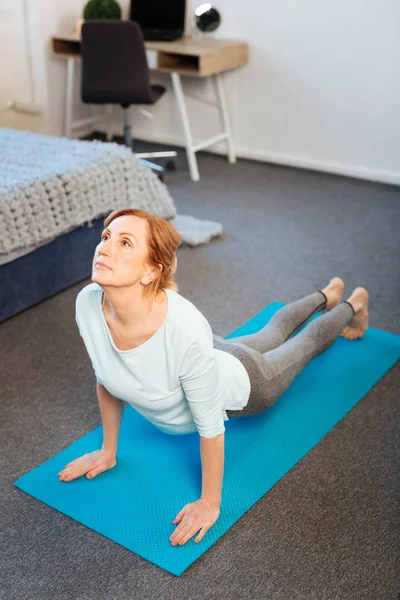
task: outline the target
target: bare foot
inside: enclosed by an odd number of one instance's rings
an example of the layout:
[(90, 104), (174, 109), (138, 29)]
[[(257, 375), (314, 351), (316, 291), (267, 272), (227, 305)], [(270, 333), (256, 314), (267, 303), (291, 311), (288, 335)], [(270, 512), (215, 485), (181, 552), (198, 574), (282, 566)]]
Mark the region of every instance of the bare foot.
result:
[(342, 279), (338, 277), (333, 277), (330, 281), (326, 287), (322, 289), (327, 298), (327, 302), (326, 306), (327, 310), (330, 310), (339, 304), (341, 300), (344, 290), (344, 283)]
[(347, 301), (351, 303), (356, 313), (353, 318), (349, 326), (345, 327), (341, 335), (341, 336), (351, 340), (358, 339), (362, 337), (368, 327), (368, 307), (369, 295), (366, 289), (362, 287), (357, 287)]

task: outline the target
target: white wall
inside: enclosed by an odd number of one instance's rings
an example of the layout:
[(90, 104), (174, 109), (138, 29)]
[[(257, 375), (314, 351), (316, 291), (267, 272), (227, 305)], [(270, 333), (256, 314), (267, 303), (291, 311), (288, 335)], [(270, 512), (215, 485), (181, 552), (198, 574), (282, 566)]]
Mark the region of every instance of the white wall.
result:
[[(250, 59), (247, 67), (227, 75), (237, 151), (240, 156), (331, 171), (396, 183), (400, 182), (400, 3), (396, 0), (302, 0), (223, 0), (217, 0), (216, 5), (222, 13), (223, 21), (217, 36), (247, 40), (250, 47)], [(169, 141), (181, 141), (179, 121), (172, 93), (158, 112), (161, 118), (155, 122), (147, 122), (142, 116), (138, 121), (138, 136)], [(196, 141), (214, 134), (219, 124), (211, 108), (190, 100)], [(189, 90), (200, 94), (199, 83), (189, 84)]]
[[(217, 0), (214, 4), (221, 10), (223, 22), (217, 33), (219, 37), (242, 39), (250, 44), (250, 60), (246, 67), (225, 75), (237, 151), (239, 156), (330, 171), (400, 184), (400, 70), (398, 66), (400, 54), (400, 3), (396, 0), (303, 0), (302, 4), (295, 0)], [(61, 29), (72, 30), (84, 4), (84, 0), (34, 0), (39, 4), (42, 35), (42, 49), (46, 54), (48, 82), (48, 126), (50, 133), (62, 134), (64, 90), (66, 67), (65, 62), (50, 57), (50, 35)], [(155, 116), (151, 121), (133, 110), (133, 125), (136, 136), (144, 139), (183, 144), (181, 125), (171, 88), (159, 104), (151, 109)], [(199, 98), (187, 97), (196, 142), (219, 131), (218, 114), (207, 102), (213, 100), (213, 89), (210, 82), (185, 79), (185, 89)], [(75, 109), (77, 117), (88, 113), (88, 107), (82, 106), (79, 100), (79, 74), (76, 75)], [(158, 73), (154, 80), (170, 86), (168, 76)], [(126, 14), (129, 1), (125, 0), (121, 3)], [(201, 1), (188, 0), (193, 8)], [(121, 125), (117, 119), (116, 130)]]
[[(400, 54), (400, 3), (396, 0), (304, 0), (300, 3), (295, 0), (253, 0), (253, 6), (263, 6), (262, 18), (256, 19), (247, 13), (226, 25), (228, 35), (240, 35), (235, 26), (237, 21), (242, 35), (252, 45), (250, 65), (241, 71), (238, 100), (240, 119), (238, 126), (237, 146), (242, 154), (279, 162), (313, 167), (400, 182), (400, 71), (398, 67)], [(228, 6), (228, 0), (222, 0), (221, 4)], [(240, 2), (235, 0), (234, 4), (238, 9)]]
[(47, 78), (42, 47), (43, 34), (38, 17), (38, 0), (0, 0), (0, 126), (15, 126), (22, 125), (27, 128), (43, 125), (43, 120), (38, 117), (13, 113), (5, 109), (12, 103), (17, 103), (31, 106), (35, 105), (43, 110), (44, 114), (47, 110)]
[[(74, 31), (76, 20), (81, 17), (82, 9), (86, 2), (85, 0), (36, 0), (40, 5), (40, 16), (43, 34), (42, 47), (46, 62), (48, 95), (48, 103), (47, 128), (48, 132), (54, 135), (62, 135), (64, 130), (64, 105), (66, 78), (66, 61), (54, 58), (51, 49), (51, 37), (61, 31)], [(90, 109), (81, 103), (79, 96), (79, 61), (77, 61), (77, 67), (75, 71), (75, 91), (73, 101), (73, 113), (74, 117), (89, 115)]]

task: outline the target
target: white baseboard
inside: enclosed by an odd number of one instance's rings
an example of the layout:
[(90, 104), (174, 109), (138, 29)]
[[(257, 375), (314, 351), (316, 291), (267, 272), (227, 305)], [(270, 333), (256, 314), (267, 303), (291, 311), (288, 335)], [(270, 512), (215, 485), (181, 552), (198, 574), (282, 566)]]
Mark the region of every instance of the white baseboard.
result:
[[(261, 150), (257, 150), (238, 146), (236, 150), (238, 158), (241, 158), (306, 169), (325, 172), (352, 177), (360, 179), (396, 185), (400, 185), (400, 173), (375, 170), (362, 167), (347, 165), (340, 163), (329, 162), (283, 154), (266, 152)], [(136, 128), (133, 133), (137, 139), (182, 147), (184, 144), (181, 136), (158, 132), (153, 132)], [(218, 154), (223, 154), (227, 153), (222, 143), (206, 149), (205, 151)], [(193, 143), (197, 143), (196, 139)]]
[(347, 165), (340, 163), (322, 161), (283, 154), (258, 151), (245, 148), (237, 148), (237, 155), (245, 158), (273, 163), (288, 166), (319, 171), (366, 180), (395, 185), (400, 185), (400, 173), (388, 171), (381, 171), (355, 166)]
[[(400, 186), (400, 173), (389, 171), (381, 171), (339, 163), (322, 161), (284, 154), (267, 152), (239, 146), (236, 149), (237, 157), (247, 159), (293, 167), (324, 172), (351, 177), (359, 179), (372, 181)], [(181, 136), (163, 132), (154, 132), (147, 129), (135, 128), (133, 132), (135, 137), (140, 140), (165, 144), (172, 144), (173, 146), (184, 147), (184, 143)], [(223, 143), (205, 149), (204, 151), (221, 155), (227, 154)], [(111, 126), (113, 135), (124, 135), (119, 123)], [(93, 130), (93, 126), (89, 126), (73, 136), (76, 137), (88, 134)], [(104, 129), (100, 125), (98, 129)], [(196, 139), (193, 143), (197, 143)]]

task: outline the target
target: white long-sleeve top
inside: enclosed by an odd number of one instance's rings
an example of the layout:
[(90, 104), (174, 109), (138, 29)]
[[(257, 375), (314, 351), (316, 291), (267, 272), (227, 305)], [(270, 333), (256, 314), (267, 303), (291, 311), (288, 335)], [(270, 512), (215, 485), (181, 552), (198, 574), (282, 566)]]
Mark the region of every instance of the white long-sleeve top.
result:
[(138, 347), (128, 350), (119, 350), (115, 345), (102, 310), (102, 289), (97, 283), (91, 283), (81, 290), (76, 299), (76, 321), (94, 369), (97, 380), (113, 395), (129, 404), (158, 428), (168, 434), (187, 434), (197, 430), (202, 437), (213, 438), (225, 431), (224, 420), (228, 420), (226, 409), (240, 410), (247, 404), (250, 392), (250, 381), (246, 369), (236, 357), (214, 348), (211, 328), (206, 318), (192, 303), (175, 291), (165, 288), (168, 299), (167, 316), (155, 334)]

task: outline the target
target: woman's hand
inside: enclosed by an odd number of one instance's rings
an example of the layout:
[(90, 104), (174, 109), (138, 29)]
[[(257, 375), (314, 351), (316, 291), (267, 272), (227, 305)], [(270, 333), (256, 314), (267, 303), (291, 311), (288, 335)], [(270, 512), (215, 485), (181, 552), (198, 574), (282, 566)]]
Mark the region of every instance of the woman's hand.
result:
[(170, 538), (172, 545), (183, 545), (195, 535), (200, 529), (201, 531), (195, 540), (195, 543), (201, 541), (207, 532), (217, 520), (220, 513), (220, 506), (205, 499), (200, 499), (195, 502), (185, 505), (174, 520), (173, 523), (180, 523)]
[(67, 464), (63, 470), (58, 473), (59, 479), (61, 481), (69, 482), (85, 474), (88, 479), (92, 479), (101, 473), (112, 468), (116, 465), (116, 455), (104, 449), (101, 449), (82, 456)]

